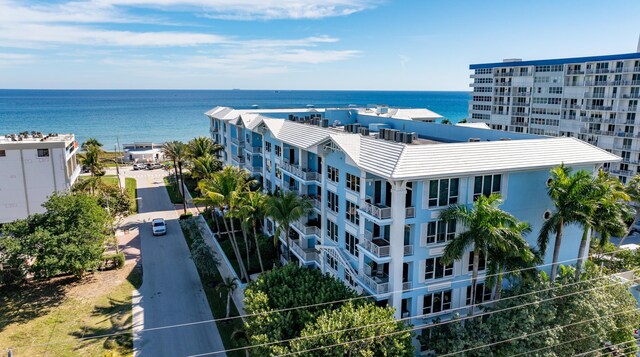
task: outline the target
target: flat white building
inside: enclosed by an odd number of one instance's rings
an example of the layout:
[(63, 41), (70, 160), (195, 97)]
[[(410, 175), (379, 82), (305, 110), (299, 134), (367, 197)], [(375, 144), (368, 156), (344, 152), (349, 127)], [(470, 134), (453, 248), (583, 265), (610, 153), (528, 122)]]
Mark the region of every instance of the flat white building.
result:
[(149, 142), (138, 142), (130, 144), (123, 144), (124, 157), (124, 161), (138, 163), (153, 163), (158, 162), (166, 160), (164, 154), (162, 151), (162, 144)]
[(42, 205), (53, 192), (60, 191), (67, 191), (75, 182), (80, 172), (80, 167), (77, 162), (76, 154), (78, 149), (78, 144), (73, 134), (52, 134), (44, 135), (36, 132), (26, 133), (8, 135), (0, 137), (0, 224), (11, 222), (17, 219), (25, 218), (31, 214), (44, 212)]
[(469, 108), (470, 117), (473, 122), (487, 123), (494, 129), (520, 133), (529, 133), (542, 135), (576, 137), (622, 157), (622, 162), (604, 166), (624, 182), (640, 172), (640, 113), (638, 103), (640, 99), (640, 52), (600, 56), (524, 61), (517, 59), (506, 59), (502, 62), (470, 65), (473, 90)]

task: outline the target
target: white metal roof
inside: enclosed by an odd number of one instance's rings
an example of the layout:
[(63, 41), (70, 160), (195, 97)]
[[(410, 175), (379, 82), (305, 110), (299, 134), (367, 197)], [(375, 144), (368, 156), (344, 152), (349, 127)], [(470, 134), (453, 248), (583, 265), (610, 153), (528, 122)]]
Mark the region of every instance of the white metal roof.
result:
[(496, 172), (502, 172), (549, 168), (562, 164), (571, 165), (586, 165), (620, 161), (620, 157), (574, 138), (553, 138), (541, 137), (537, 139), (453, 143), (406, 144), (382, 140), (367, 136), (280, 119), (261, 117), (262, 121), (274, 137), (288, 144), (304, 149), (308, 149), (330, 140), (339, 147), (363, 170), (388, 179), (414, 179)]
[(365, 109), (359, 109), (358, 112), (361, 115), (365, 115), (383, 117), (412, 120), (415, 119), (441, 119), (442, 116), (432, 111), (425, 108), (386, 108), (387, 112), (383, 113), (379, 113), (379, 108), (367, 108)]
[(480, 129), (491, 129), (488, 124), (487, 124), (483, 122), (468, 122), (466, 123), (457, 123), (454, 125), (464, 127), (470, 127)]

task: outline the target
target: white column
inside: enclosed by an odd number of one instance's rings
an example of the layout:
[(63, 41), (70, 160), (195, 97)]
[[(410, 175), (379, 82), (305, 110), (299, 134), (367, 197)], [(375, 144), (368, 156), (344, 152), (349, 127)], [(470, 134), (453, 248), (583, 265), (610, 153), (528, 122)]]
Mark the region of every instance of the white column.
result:
[[(326, 236), (327, 232), (327, 220), (326, 215), (327, 203), (326, 177), (327, 168), (326, 159), (325, 155), (320, 155), (321, 149), (318, 149), (318, 156), (321, 157), (322, 164), (321, 169), (320, 181), (321, 183), (319, 193), (321, 200), (321, 229), (320, 236), (321, 240), (320, 244), (325, 245), (327, 244), (327, 240)], [(324, 258), (326, 253), (324, 250), (321, 250), (319, 255), (320, 263), (320, 270), (324, 273), (326, 273), (325, 262)]]
[(393, 292), (391, 295), (391, 303), (395, 310), (395, 315), (396, 319), (401, 318), (402, 285), (402, 281), (404, 254), (404, 227), (406, 211), (405, 207), (406, 197), (406, 181), (391, 182), (391, 216), (392, 222), (390, 226), (390, 254), (391, 260), (389, 264), (389, 289)]
[[(363, 169), (360, 172), (360, 184), (359, 199), (358, 206), (360, 207), (365, 200), (366, 196), (366, 184), (367, 186), (366, 177), (366, 173)], [(359, 222), (360, 222), (359, 227), (359, 238), (361, 243), (364, 238), (365, 226), (365, 218), (361, 216)], [(364, 254), (359, 254), (359, 263), (358, 270), (359, 274), (364, 274)]]

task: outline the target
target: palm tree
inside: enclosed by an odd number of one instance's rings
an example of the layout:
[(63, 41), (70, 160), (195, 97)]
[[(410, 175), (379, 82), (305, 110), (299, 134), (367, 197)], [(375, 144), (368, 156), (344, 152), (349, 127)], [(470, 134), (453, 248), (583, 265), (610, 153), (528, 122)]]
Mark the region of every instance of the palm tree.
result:
[(580, 278), (583, 260), (590, 231), (597, 231), (600, 235), (600, 244), (604, 245), (612, 235), (621, 235), (625, 234), (625, 221), (630, 215), (627, 203), (630, 199), (629, 195), (625, 191), (624, 185), (616, 178), (611, 176), (601, 170), (593, 181), (588, 193), (592, 201), (588, 204), (588, 211), (591, 215), (586, 218), (583, 224), (583, 233), (577, 259), (575, 276), (576, 280)]
[(86, 150), (88, 147), (93, 146), (100, 148), (103, 147), (103, 144), (98, 141), (97, 139), (93, 138), (88, 138), (81, 146), (82, 150)]
[(223, 150), (223, 146), (214, 143), (212, 139), (204, 136), (200, 136), (192, 139), (188, 143), (188, 153), (191, 158), (194, 159), (210, 155), (215, 156), (219, 151)]
[(180, 188), (177, 190), (181, 193), (183, 200), (183, 207), (185, 215), (186, 213), (186, 198), (184, 189), (183, 174), (183, 168), (187, 159), (187, 146), (183, 142), (177, 141), (171, 141), (163, 144), (161, 149), (164, 155), (173, 161), (175, 174), (175, 180), (176, 184)]
[(501, 296), (501, 292), (503, 283), (503, 276), (506, 271), (511, 276), (536, 275), (536, 271), (532, 269), (524, 270), (523, 269), (535, 267), (537, 257), (535, 253), (528, 244), (523, 236), (531, 232), (531, 226), (526, 222), (518, 222), (510, 228), (504, 231), (513, 244), (508, 251), (504, 251), (492, 246), (488, 248), (487, 281), (488, 286), (494, 286), (493, 300), (499, 300)]
[(263, 223), (265, 212), (265, 207), (267, 199), (267, 196), (258, 191), (252, 191), (242, 196), (240, 209), (242, 220), (243, 231), (251, 229), (253, 230), (253, 235), (258, 257), (261, 272), (264, 272), (264, 268), (260, 250), (260, 246), (258, 240), (258, 234), (257, 225)]
[(204, 179), (209, 177), (216, 172), (220, 171), (221, 167), (221, 162), (211, 155), (207, 153), (206, 155), (191, 159), (192, 168), (191, 169), (192, 177), (196, 179)]
[(592, 210), (593, 180), (590, 173), (582, 170), (572, 174), (570, 168), (562, 165), (551, 170), (551, 176), (548, 185), (548, 194), (555, 206), (555, 211), (551, 215), (544, 223), (540, 231), (538, 238), (538, 244), (541, 256), (545, 256), (551, 233), (555, 235), (555, 240), (550, 277), (552, 283), (554, 282), (557, 274), (558, 266), (558, 258), (562, 240), (563, 226), (571, 224), (579, 224), (584, 225), (589, 219)]
[(100, 155), (102, 144), (95, 139), (90, 138), (81, 145), (83, 153), (79, 155), (81, 164), (89, 169), (89, 171), (92, 177), (99, 176), (103, 176), (105, 172), (104, 172), (102, 163), (100, 161)]
[[(202, 180), (197, 184), (203, 196), (194, 200), (200, 202), (218, 208), (222, 214), (224, 225), (237, 261), (239, 265), (241, 277), (249, 282), (249, 277), (243, 262), (237, 243), (234, 221), (233, 217), (236, 209), (236, 197), (242, 192), (247, 191), (247, 172), (232, 166), (225, 166), (222, 171), (216, 173), (210, 178)], [(228, 218), (231, 223), (231, 230), (229, 229)]]
[(229, 318), (230, 313), (230, 309), (231, 297), (233, 293), (238, 286), (237, 278), (227, 277), (223, 278), (221, 284), (216, 287), (220, 290), (224, 289), (225, 291), (226, 289), (226, 318)]
[[(519, 248), (519, 241), (513, 237), (521, 237), (526, 230), (525, 226), (513, 216), (498, 207), (503, 202), (498, 194), (493, 194), (488, 197), (482, 195), (476, 200), (471, 208), (466, 205), (451, 205), (441, 212), (440, 218), (445, 221), (455, 220), (464, 226), (465, 231), (456, 237), (446, 246), (443, 257), (444, 264), (450, 264), (454, 261), (462, 258), (469, 247), (473, 246), (473, 263), (471, 297), (475, 297), (479, 265), (479, 258), (482, 252), (486, 257), (489, 249), (496, 250), (502, 252), (515, 250)], [(471, 307), (470, 316), (474, 311), (474, 306)]]
[(310, 199), (305, 196), (300, 196), (296, 193), (292, 191), (269, 197), (265, 206), (265, 215), (271, 217), (277, 224), (277, 228), (275, 234), (276, 239), (278, 238), (284, 229), (287, 245), (287, 261), (290, 261), (291, 243), (290, 245), (289, 224), (304, 217), (313, 209)]
[[(636, 203), (640, 202), (640, 175), (636, 175), (631, 179), (626, 188), (626, 192), (629, 196), (630, 200)], [(618, 244), (618, 246), (621, 246), (628, 236), (640, 217), (640, 210), (638, 207), (634, 207), (635, 215), (633, 218), (633, 221), (629, 227), (628, 227), (626, 232)]]

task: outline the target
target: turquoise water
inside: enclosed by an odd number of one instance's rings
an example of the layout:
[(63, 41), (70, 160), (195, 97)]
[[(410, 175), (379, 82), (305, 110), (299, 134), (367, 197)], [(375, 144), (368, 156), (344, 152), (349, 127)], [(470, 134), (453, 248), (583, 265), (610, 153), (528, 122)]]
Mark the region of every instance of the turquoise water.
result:
[(228, 90), (35, 90), (0, 90), (0, 134), (34, 130), (44, 132), (75, 133), (80, 143), (89, 137), (96, 137), (110, 150), (118, 140), (119, 144), (137, 141), (163, 142), (169, 140), (188, 140), (194, 136), (207, 135), (209, 123), (203, 113), (213, 107), (220, 105), (238, 108), (250, 108), (253, 104), (263, 108), (292, 107), (303, 107), (310, 104), (320, 107), (335, 107), (351, 105), (383, 104), (402, 107), (425, 107), (455, 122), (467, 117), (469, 92), (332, 91), (270, 91)]

